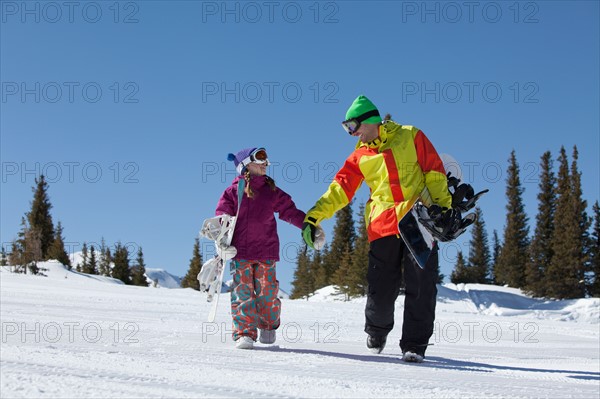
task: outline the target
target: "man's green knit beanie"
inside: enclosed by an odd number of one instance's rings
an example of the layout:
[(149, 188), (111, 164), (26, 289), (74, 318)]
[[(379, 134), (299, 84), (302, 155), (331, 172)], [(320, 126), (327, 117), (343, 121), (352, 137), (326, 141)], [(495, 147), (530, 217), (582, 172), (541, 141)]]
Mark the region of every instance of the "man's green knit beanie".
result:
[[(377, 109), (375, 105), (364, 95), (359, 95), (354, 101), (348, 110), (346, 114), (346, 120), (359, 117), (361, 115), (367, 112), (372, 111)], [(361, 123), (372, 124), (378, 124), (382, 122), (382, 118), (379, 116), (372, 116)]]

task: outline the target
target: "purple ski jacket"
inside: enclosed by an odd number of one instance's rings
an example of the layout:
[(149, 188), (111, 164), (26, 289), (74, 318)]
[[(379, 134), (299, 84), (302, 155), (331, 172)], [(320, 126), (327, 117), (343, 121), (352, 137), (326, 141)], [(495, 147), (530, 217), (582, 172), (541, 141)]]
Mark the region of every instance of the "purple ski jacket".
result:
[[(268, 183), (266, 176), (252, 176), (250, 180), (250, 186), (254, 194), (253, 199), (244, 194), (235, 228), (231, 245), (237, 249), (237, 254), (234, 259), (257, 260), (268, 260), (279, 261), (279, 239), (277, 233), (277, 224), (274, 213), (278, 213), (280, 219), (301, 229), (306, 212), (297, 209), (289, 194), (278, 188), (272, 190)], [(220, 198), (215, 212), (217, 216), (222, 214), (235, 215), (238, 207), (238, 199), (237, 192), (238, 181), (244, 177), (239, 175), (224, 192)]]

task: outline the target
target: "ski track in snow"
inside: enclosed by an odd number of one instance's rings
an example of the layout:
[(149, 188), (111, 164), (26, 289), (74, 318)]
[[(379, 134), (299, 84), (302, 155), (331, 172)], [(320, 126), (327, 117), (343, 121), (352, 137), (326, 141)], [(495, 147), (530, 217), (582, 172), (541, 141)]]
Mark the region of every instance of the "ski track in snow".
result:
[[(338, 397), (407, 397), (464, 398), (468, 397), (553, 398), (596, 398), (600, 396), (600, 335), (597, 311), (600, 301), (591, 299), (581, 304), (584, 309), (592, 309), (591, 317), (584, 318), (582, 309), (573, 309), (572, 317), (556, 304), (545, 305), (547, 313), (539, 312), (539, 308), (526, 309), (528, 298), (513, 295), (509, 288), (486, 286), (470, 287), (470, 292), (454, 291), (442, 287), (437, 311), (436, 332), (423, 364), (408, 364), (401, 361), (399, 345), (403, 298), (399, 298), (396, 308), (396, 324), (382, 355), (373, 355), (366, 349), (363, 328), (364, 298), (344, 303), (326, 298), (313, 300), (282, 300), (282, 322), (275, 346), (257, 345), (253, 351), (236, 350), (230, 337), (229, 294), (223, 294), (215, 323), (205, 323), (210, 306), (202, 295), (191, 290), (131, 287), (69, 275), (49, 272), (48, 278), (0, 273), (2, 334), (0, 357), (0, 397), (239, 397), (265, 398)], [(502, 311), (519, 310), (509, 317), (487, 313), (492, 304)], [(495, 298), (510, 298), (518, 305), (499, 303)]]

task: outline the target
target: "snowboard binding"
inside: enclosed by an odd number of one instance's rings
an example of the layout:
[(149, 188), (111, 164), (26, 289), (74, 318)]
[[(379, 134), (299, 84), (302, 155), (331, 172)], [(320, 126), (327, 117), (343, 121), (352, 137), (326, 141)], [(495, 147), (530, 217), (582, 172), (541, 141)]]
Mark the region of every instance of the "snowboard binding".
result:
[(216, 256), (211, 259), (205, 262), (202, 266), (197, 278), (199, 282), (199, 286), (200, 291), (208, 293), (207, 301), (209, 302), (212, 301), (213, 293), (218, 287), (215, 286), (218, 280), (219, 275), (223, 266), (222, 259), (218, 256)]
[(226, 247), (230, 245), (235, 224), (236, 217), (225, 214), (211, 218), (206, 219), (200, 232), (201, 236), (213, 241), (218, 245), (222, 247)]
[(453, 176), (452, 177), (450, 171), (447, 175), (449, 190), (452, 196), (452, 209), (444, 209), (437, 205), (433, 205), (427, 207), (420, 203), (415, 204), (419, 222), (430, 232), (435, 239), (442, 242), (446, 242), (454, 240), (465, 232), (468, 226), (475, 222), (476, 218), (476, 214), (472, 213), (462, 216), (462, 212), (467, 212), (475, 207), (477, 202), (481, 196), (490, 190), (486, 189), (475, 194), (473, 187), (469, 184), (464, 183), (460, 185), (460, 179)]
[(466, 183), (460, 184), (460, 179), (453, 177), (449, 171), (447, 175), (448, 183), (448, 187), (452, 196), (452, 208), (457, 209), (463, 212), (466, 212), (475, 207), (476, 203), (481, 196), (490, 190), (486, 189), (475, 194), (472, 186)]
[[(235, 225), (235, 217), (228, 215), (222, 215), (212, 218), (206, 219), (200, 232), (201, 236), (210, 240), (214, 241), (216, 246), (224, 248), (230, 245)], [(207, 292), (207, 301), (211, 302), (216, 293), (220, 290), (220, 286), (225, 262), (229, 259), (223, 259), (218, 255), (210, 259), (203, 264), (197, 278), (199, 282), (201, 292)]]

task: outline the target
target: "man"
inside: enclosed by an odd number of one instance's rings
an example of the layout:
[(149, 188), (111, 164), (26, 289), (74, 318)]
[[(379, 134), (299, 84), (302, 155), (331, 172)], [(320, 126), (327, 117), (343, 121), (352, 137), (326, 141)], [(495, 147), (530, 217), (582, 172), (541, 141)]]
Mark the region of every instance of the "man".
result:
[(365, 207), (365, 219), (370, 245), (368, 272), (368, 296), (365, 311), (366, 320), (367, 346), (373, 353), (381, 353), (386, 343), (387, 336), (394, 326), (394, 305), (397, 298), (403, 276), (405, 284), (404, 320), (400, 345), (405, 362), (422, 362), (433, 330), (437, 290), (436, 286), (438, 258), (436, 249), (431, 255), (424, 269), (418, 267), (399, 234), (398, 223), (418, 199), (445, 209), (451, 208), (452, 201), (442, 160), (423, 132), (412, 126), (402, 126), (390, 120), (383, 121), (375, 105), (367, 98), (361, 95), (351, 105), (342, 124), (345, 130), (351, 135), (360, 139), (357, 145), (335, 177), (327, 191), (305, 215), (302, 235), (308, 246), (313, 247), (316, 229), (323, 220), (331, 217), (350, 202), (363, 181), (370, 187), (370, 198)]

